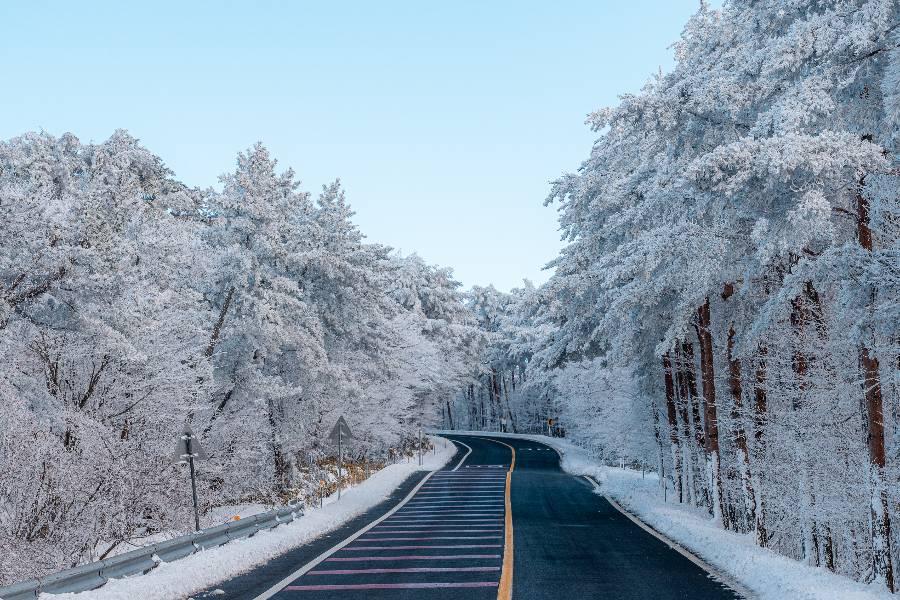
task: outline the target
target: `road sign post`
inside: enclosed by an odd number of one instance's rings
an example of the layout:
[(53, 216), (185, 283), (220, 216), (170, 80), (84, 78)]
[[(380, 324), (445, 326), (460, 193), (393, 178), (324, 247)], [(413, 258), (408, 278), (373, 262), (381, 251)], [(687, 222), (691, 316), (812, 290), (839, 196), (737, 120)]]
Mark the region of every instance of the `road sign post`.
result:
[(208, 459), (207, 455), (200, 445), (198, 440), (189, 425), (185, 424), (181, 434), (176, 444), (175, 454), (174, 458), (176, 463), (184, 462), (188, 462), (191, 482), (192, 496), (195, 525), (195, 530), (200, 530), (199, 519), (198, 497), (196, 483), (196, 474), (194, 462), (196, 460)]
[(342, 490), (342, 482), (341, 478), (343, 466), (343, 442), (345, 438), (349, 440), (353, 438), (352, 432), (350, 430), (348, 425), (342, 415), (336, 423), (329, 437), (332, 442), (337, 444), (338, 448), (338, 499), (340, 499)]

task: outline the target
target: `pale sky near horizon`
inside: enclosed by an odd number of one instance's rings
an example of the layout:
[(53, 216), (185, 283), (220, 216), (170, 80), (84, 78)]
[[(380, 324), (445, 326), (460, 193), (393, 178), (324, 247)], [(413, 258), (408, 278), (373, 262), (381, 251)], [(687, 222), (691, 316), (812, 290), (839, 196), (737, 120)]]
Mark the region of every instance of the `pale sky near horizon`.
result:
[(588, 155), (595, 136), (583, 123), (586, 113), (614, 103), (620, 93), (637, 92), (653, 72), (672, 66), (671, 47), (700, 0), (580, 0), (569, 2), (170, 2), (50, 2), (36, 1), (0, 4), (0, 57), (3, 63), (0, 140), (36, 129), (58, 135), (70, 130), (84, 142), (102, 142), (117, 128), (126, 128), (189, 185), (214, 186), (220, 174), (233, 168), (236, 153), (262, 140), (283, 167), (292, 166), (309, 192), (340, 176), (359, 225), (369, 239), (453, 268), (464, 286), (492, 284), (503, 291), (519, 285), (524, 277), (541, 284), (550, 273), (540, 270), (561, 248), (554, 207), (543, 207), (551, 179), (576, 168)]

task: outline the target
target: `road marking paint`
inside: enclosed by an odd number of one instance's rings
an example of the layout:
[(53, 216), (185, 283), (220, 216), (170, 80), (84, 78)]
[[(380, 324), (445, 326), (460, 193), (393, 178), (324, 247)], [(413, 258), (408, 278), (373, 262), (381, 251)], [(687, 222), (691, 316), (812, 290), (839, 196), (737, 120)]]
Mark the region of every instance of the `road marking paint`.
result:
[(504, 490), (502, 490), (487, 492), (480, 492), (468, 494), (464, 492), (422, 492), (419, 494), (423, 499), (452, 498), (459, 499), (459, 497), (468, 498), (498, 498), (504, 496)]
[(504, 501), (497, 499), (499, 500), (484, 499), (478, 500), (454, 499), (447, 499), (443, 500), (437, 499), (430, 499), (426, 500), (414, 500), (407, 504), (408, 507), (417, 506), (434, 506), (449, 505), (453, 506), (466, 505), (502, 505)]
[(437, 474), (438, 479), (442, 481), (453, 480), (478, 479), (489, 479), (502, 476), (503, 472), (493, 471), (465, 471), (461, 472), (443, 471)]
[(411, 503), (407, 506), (423, 509), (461, 509), (470, 508), (474, 509), (491, 508), (498, 508), (503, 507), (504, 503), (502, 500), (484, 500), (486, 501), (467, 502), (463, 501), (451, 502), (440, 502), (415, 504)]
[(456, 466), (451, 472), (457, 471), (471, 453), (472, 452), (472, 448), (464, 443), (455, 440), (451, 440), (451, 442), (459, 444), (469, 449)]
[(430, 525), (443, 523), (460, 525), (461, 526), (471, 524), (485, 525), (488, 524), (502, 524), (504, 519), (500, 516), (493, 518), (441, 518), (433, 517), (414, 519), (416, 518), (406, 518), (395, 520), (392, 519), (392, 524), (401, 524), (422, 526), (426, 524)]
[(502, 506), (494, 505), (483, 505), (481, 506), (468, 506), (446, 507), (420, 507), (415, 509), (400, 511), (397, 516), (436, 514), (452, 514), (475, 513), (503, 513)]
[(406, 534), (442, 533), (476, 533), (501, 532), (504, 530), (500, 527), (488, 527), (490, 528), (474, 529), (442, 528), (437, 530), (433, 529), (388, 529), (378, 530), (379, 533)]
[(357, 569), (319, 570), (310, 571), (307, 575), (336, 575), (359, 574), (378, 574), (401, 573), (435, 573), (458, 572), (488, 572), (499, 571), (501, 567), (491, 566), (479, 566), (477, 567), (413, 567), (409, 568)]
[(460, 536), (450, 535), (436, 535), (427, 537), (413, 538), (367, 538), (358, 540), (360, 543), (365, 542), (426, 542), (429, 540), (496, 540), (501, 535), (464, 535)]
[[(379, 531), (410, 530), (433, 531), (447, 530), (454, 531), (463, 531), (476, 530), (480, 531), (497, 530), (503, 530), (502, 526), (493, 524), (467, 524), (455, 526), (456, 525), (432, 525), (410, 524), (399, 524), (397, 525), (388, 525), (383, 528), (375, 528)], [(470, 528), (466, 530), (459, 530), (458, 526), (464, 526)], [(372, 531), (376, 531), (374, 528)]]
[(398, 513), (398, 516), (431, 516), (442, 515), (465, 516), (481, 516), (500, 515), (504, 512), (500, 509), (496, 510), (481, 509), (483, 510), (468, 509), (470, 510), (462, 509), (458, 510), (437, 511), (433, 510), (411, 511)]
[(708, 573), (713, 579), (726, 586), (731, 588), (740, 595), (748, 598), (752, 597), (749, 591), (743, 585), (714, 567), (673, 540), (652, 527), (624, 508), (613, 499), (604, 493), (598, 482), (589, 476), (583, 476), (594, 488), (596, 492), (600, 495), (614, 508), (642, 529), (671, 548)]
[(498, 480), (497, 482), (473, 484), (457, 485), (449, 485), (441, 483), (426, 486), (422, 489), (426, 491), (457, 489), (460, 490), (496, 489), (503, 484), (503, 480)]
[(300, 577), (325, 560), (331, 555), (352, 542), (390, 517), (399, 510), (412, 498), (434, 473), (433, 471), (427, 474), (399, 503), (383, 515), (368, 524), (353, 534), (299, 568), (252, 600), (267, 600), (278, 593), (294, 580)]
[(415, 560), (459, 560), (482, 559), (498, 559), (502, 557), (498, 554), (463, 554), (459, 555), (411, 555), (389, 556), (373, 556), (351, 557), (333, 557), (325, 559), (324, 562), (348, 562), (371, 561)]
[(392, 546), (348, 546), (341, 550), (342, 552), (357, 551), (386, 550), (435, 549), (458, 549), (489, 548), (502, 548), (502, 544), (458, 544), (456, 545), (414, 545)]
[(447, 518), (440, 518), (436, 516), (422, 516), (418, 517), (410, 516), (402, 516), (392, 517), (388, 521), (394, 523), (402, 521), (411, 524), (418, 521), (419, 523), (430, 522), (434, 523), (445, 522), (466, 523), (479, 521), (484, 522), (499, 522), (503, 520), (502, 516), (493, 517), (487, 516), (470, 518), (451, 516)]
[(435, 582), (433, 583), (401, 583), (355, 584), (303, 585), (289, 586), (284, 589), (290, 591), (330, 591), (353, 590), (410, 589), (464, 588), (469, 588), (492, 587), (496, 586), (497, 582), (463, 582), (441, 583)]

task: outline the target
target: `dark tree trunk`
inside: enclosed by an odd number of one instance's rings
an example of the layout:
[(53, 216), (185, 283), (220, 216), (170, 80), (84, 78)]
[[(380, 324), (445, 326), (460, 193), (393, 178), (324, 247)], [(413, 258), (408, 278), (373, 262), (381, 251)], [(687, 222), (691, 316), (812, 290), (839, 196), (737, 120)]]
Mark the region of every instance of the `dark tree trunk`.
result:
[[(889, 510), (885, 486), (884, 472), (886, 461), (884, 422), (884, 409), (878, 359), (864, 342), (859, 349), (859, 360), (864, 377), (864, 390), (867, 418), (867, 444), (869, 452), (870, 488), (870, 506), (873, 553), (873, 569), (876, 578), (882, 581), (889, 591), (895, 592), (891, 544), (891, 527)], [(873, 237), (870, 225), (870, 208), (869, 201), (864, 192), (865, 180), (861, 177), (856, 197), (857, 209), (857, 231), (859, 244), (867, 252), (873, 252)], [(873, 288), (868, 310), (874, 311), (875, 292)]]
[(683, 502), (681, 454), (681, 450), (679, 442), (674, 383), (673, 379), (671, 359), (669, 353), (663, 355), (663, 365), (665, 389), (667, 416), (673, 463), (673, 483), (678, 494), (678, 498), (679, 504)]
[[(758, 349), (758, 361), (755, 374), (754, 397), (754, 437), (757, 455), (760, 456), (764, 454), (765, 446), (765, 439), (764, 435), (767, 417), (767, 396), (765, 387), (766, 377), (767, 346), (760, 345)], [(755, 486), (757, 502), (756, 513), (756, 542), (761, 547), (766, 547), (768, 543), (768, 534), (765, 519), (765, 507), (762, 496), (760, 484)]]
[(204, 353), (206, 357), (211, 357), (220, 338), (221, 332), (224, 322), (235, 292), (235, 289), (232, 285), (229, 289), (227, 293), (217, 321), (214, 326), (208, 345)]
[[(742, 374), (741, 361), (734, 356), (735, 330), (732, 322), (729, 327), (727, 343), (727, 359), (729, 367), (729, 385), (732, 401), (732, 419), (734, 423), (734, 443), (737, 450), (737, 460), (741, 479), (744, 502), (745, 521), (747, 528), (756, 526), (756, 500), (753, 485), (746, 434), (743, 424), (742, 408), (743, 404)], [(734, 289), (730, 283), (723, 288), (722, 298), (726, 300), (733, 295)]]
[(715, 385), (713, 346), (711, 331), (711, 314), (709, 298), (698, 309), (695, 326), (700, 346), (700, 354), (701, 376), (704, 400), (705, 445), (707, 464), (707, 480), (709, 484), (714, 517), (723, 527), (728, 528), (728, 522), (724, 517), (724, 499), (721, 480), (720, 453)]

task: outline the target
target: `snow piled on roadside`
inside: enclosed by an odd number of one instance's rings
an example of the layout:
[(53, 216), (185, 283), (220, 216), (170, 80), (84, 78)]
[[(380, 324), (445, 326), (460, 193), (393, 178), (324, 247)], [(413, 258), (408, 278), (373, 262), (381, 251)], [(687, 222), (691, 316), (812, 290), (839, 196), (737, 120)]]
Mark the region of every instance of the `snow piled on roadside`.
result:
[(432, 438), (437, 452), (425, 455), (422, 468), (418, 466), (417, 460), (387, 466), (357, 486), (343, 491), (341, 499), (327, 498), (323, 508), (309, 508), (299, 520), (267, 531), (262, 531), (250, 538), (232, 541), (222, 546), (204, 551), (170, 563), (162, 563), (148, 574), (112, 580), (99, 589), (75, 594), (40, 594), (40, 600), (159, 600), (183, 598), (252, 569), (279, 555), (298, 547), (340, 526), (386, 499), (409, 476), (419, 470), (436, 470), (448, 463), (456, 452), (455, 446), (442, 438)]
[[(760, 600), (893, 600), (897, 597), (874, 585), (869, 586), (829, 572), (823, 568), (813, 568), (771, 551), (757, 547), (751, 535), (733, 533), (715, 526), (705, 511), (662, 500), (657, 475), (648, 473), (644, 480), (640, 472), (601, 465), (583, 449), (566, 440), (542, 435), (526, 435), (482, 433), (489, 436), (527, 439), (543, 443), (556, 449), (562, 456), (562, 468), (570, 474), (591, 476), (600, 483), (603, 492), (651, 527), (690, 551), (720, 572), (740, 583)], [(475, 435), (479, 432), (464, 432)]]

